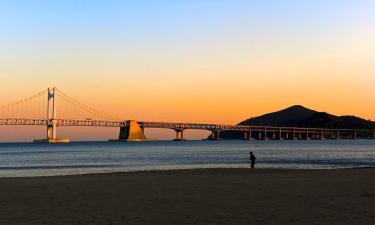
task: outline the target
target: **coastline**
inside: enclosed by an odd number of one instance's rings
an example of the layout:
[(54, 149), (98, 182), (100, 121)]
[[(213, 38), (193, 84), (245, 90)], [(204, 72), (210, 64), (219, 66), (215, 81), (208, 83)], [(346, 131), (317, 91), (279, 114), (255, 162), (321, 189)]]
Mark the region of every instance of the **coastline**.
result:
[[(178, 172), (185, 173), (183, 172), (198, 171), (207, 171), (211, 170), (220, 171), (228, 170), (229, 171), (233, 170), (235, 172), (242, 171), (242, 170), (246, 171), (250, 169), (250, 166), (246, 167), (238, 167), (203, 167), (169, 168), (155, 169), (151, 168), (149, 169), (145, 169), (122, 171), (114, 171), (94, 172), (65, 174), (43, 175), (18, 176), (6, 176), (0, 177), (0, 179), (29, 178), (43, 178), (43, 177), (47, 178), (70, 177), (74, 177), (102, 175), (119, 175), (124, 174), (124, 175), (128, 174), (149, 173), (159, 173)], [(332, 168), (296, 168), (290, 167), (292, 168), (278, 167), (256, 167), (255, 170), (260, 171), (258, 170), (264, 171), (262, 170), (270, 171), (268, 170), (279, 171), (327, 171), (334, 170), (332, 171), (339, 170), (350, 170), (375, 169), (375, 167), (369, 166), (365, 166), (361, 167), (354, 167)]]
[(53, 175), (46, 175), (24, 176), (14, 177), (10, 176), (0, 177), (0, 179), (18, 179), (47, 178), (72, 177), (93, 176), (118, 175), (136, 175), (145, 173), (156, 174), (165, 174), (177, 172), (183, 173), (194, 172), (207, 172), (211, 171), (230, 172), (236, 173), (241, 172), (256, 171), (260, 172), (261, 171), (265, 172), (266, 171), (282, 172), (293, 171), (305, 172), (310, 171), (330, 171), (353, 170), (374, 170), (375, 174), (375, 167), (368, 166), (364, 167), (358, 167), (336, 168), (302, 168), (264, 167), (258, 167), (254, 169), (242, 167), (212, 167), (182, 168), (160, 169), (131, 170), (129, 171), (102, 172), (84, 173), (71, 174)]
[(41, 177), (22, 177), (0, 178), (0, 224), (26, 225), (53, 224), (173, 224), (321, 224), (375, 224), (375, 212), (375, 168), (333, 169), (238, 169), (195, 169), (146, 171)]

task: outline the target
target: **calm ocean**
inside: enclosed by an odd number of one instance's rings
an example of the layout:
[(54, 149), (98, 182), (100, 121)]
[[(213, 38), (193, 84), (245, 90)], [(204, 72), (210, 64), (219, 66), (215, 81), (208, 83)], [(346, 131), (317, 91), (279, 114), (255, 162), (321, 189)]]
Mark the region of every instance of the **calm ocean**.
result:
[(0, 144), (0, 177), (40, 176), (80, 174), (133, 171), (191, 168), (211, 168), (215, 167), (238, 168), (244, 168), (249, 167), (248, 160), (248, 155), (250, 151), (254, 152), (257, 158), (257, 168), (293, 168), (316, 169), (326, 169), (364, 167), (375, 167), (375, 140), (326, 140), (324, 141), (196, 141), (176, 142), (168, 141), (133, 143), (83, 142), (64, 144), (42, 144), (22, 143)]

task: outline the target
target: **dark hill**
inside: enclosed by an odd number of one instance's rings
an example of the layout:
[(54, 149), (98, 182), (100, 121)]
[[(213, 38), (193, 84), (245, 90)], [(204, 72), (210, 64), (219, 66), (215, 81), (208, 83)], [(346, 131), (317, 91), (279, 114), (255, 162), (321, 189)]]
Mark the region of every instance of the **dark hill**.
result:
[(296, 105), (283, 110), (267, 114), (261, 116), (248, 119), (240, 123), (240, 125), (257, 125), (262, 126), (266, 125), (273, 126), (298, 126), (302, 123), (300, 122), (307, 120), (312, 117), (317, 113), (319, 112), (312, 110), (311, 110), (299, 105)]
[[(277, 112), (269, 113), (261, 116), (250, 118), (238, 124), (242, 125), (267, 126), (301, 127), (329, 128), (364, 129), (375, 129), (375, 122), (357, 117), (353, 116), (337, 116), (324, 112), (320, 112), (309, 109), (299, 105), (296, 105)], [(221, 132), (220, 137), (226, 139), (238, 139), (243, 138), (243, 132), (227, 131)]]

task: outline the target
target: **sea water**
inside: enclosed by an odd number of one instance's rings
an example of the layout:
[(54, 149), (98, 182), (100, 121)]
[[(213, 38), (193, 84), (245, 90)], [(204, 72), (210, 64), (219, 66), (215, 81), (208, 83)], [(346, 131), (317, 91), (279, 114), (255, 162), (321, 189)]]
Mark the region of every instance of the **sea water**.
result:
[(155, 170), (201, 168), (249, 168), (249, 152), (253, 151), (257, 158), (256, 168), (325, 169), (371, 167), (375, 167), (375, 140), (325, 140), (287, 141), (186, 141), (180, 142), (166, 141), (131, 143), (87, 142), (79, 142), (64, 144), (0, 143), (0, 177), (17, 177), (62, 175), (119, 172)]

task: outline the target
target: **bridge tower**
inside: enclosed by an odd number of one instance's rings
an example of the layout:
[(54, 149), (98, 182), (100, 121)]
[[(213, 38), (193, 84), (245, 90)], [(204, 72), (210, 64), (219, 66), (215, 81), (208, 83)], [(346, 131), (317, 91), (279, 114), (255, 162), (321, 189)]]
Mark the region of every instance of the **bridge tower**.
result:
[(56, 100), (56, 88), (54, 87), (52, 88), (48, 88), (47, 95), (47, 130), (46, 139), (38, 140), (34, 140), (34, 142), (43, 143), (67, 143), (71, 141), (68, 139), (58, 139), (57, 136), (57, 129), (58, 123), (56, 115), (57, 113), (56, 105), (57, 107)]
[(55, 92), (56, 88), (54, 87), (52, 88), (48, 88), (47, 101), (47, 119), (50, 123), (47, 126), (47, 140), (53, 140), (57, 138), (57, 130), (56, 113), (57, 113), (56, 109)]

